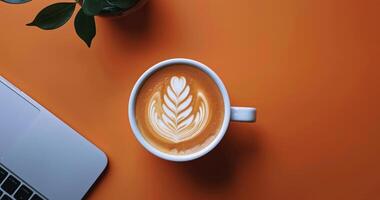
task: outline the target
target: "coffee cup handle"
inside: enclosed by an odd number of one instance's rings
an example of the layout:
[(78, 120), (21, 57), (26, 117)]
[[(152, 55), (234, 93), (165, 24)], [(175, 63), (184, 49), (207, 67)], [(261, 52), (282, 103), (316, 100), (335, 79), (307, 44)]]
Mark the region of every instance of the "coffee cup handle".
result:
[(230, 116), (231, 121), (248, 122), (255, 122), (256, 120), (256, 108), (248, 107), (231, 107), (231, 118)]

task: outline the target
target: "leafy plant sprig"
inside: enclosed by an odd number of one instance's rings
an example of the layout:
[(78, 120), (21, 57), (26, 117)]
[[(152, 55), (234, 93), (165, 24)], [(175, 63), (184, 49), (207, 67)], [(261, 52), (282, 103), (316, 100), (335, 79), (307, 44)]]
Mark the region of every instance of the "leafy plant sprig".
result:
[[(88, 47), (92, 47), (91, 46), (92, 41), (96, 34), (95, 16), (104, 14), (109, 13), (115, 13), (124, 11), (129, 9), (135, 5), (139, 0), (77, 0), (74, 2), (67, 2), (55, 3), (46, 7), (39, 12), (32, 22), (27, 24), (27, 26), (35, 26), (41, 29), (46, 30), (51, 30), (56, 29), (62, 26), (67, 23), (72, 16), (75, 10), (76, 5), (79, 4), (82, 6), (77, 13), (74, 21), (74, 25), (77, 35), (86, 43)], [(12, 4), (20, 4), (28, 2), (32, 0), (0, 0), (1, 1)]]

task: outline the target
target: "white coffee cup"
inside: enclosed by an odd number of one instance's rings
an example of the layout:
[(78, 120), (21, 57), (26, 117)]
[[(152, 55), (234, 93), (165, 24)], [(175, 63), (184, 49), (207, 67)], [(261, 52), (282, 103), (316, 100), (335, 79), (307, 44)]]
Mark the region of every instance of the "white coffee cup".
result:
[[(153, 66), (144, 73), (138, 80), (134, 86), (130, 96), (129, 105), (129, 119), (131, 128), (134, 134), (137, 139), (148, 151), (157, 156), (163, 159), (171, 161), (188, 161), (196, 159), (206, 154), (216, 147), (221, 140), (224, 136), (226, 132), (229, 125), (230, 121), (251, 122), (256, 122), (256, 109), (251, 107), (230, 107), (230, 101), (229, 96), (225, 87), (223, 83), (216, 73), (211, 70), (210, 68), (203, 64), (194, 60), (181, 58), (176, 58), (163, 61)], [(174, 64), (182, 64), (198, 68), (210, 76), (214, 81), (218, 87), (223, 97), (225, 113), (222, 126), (219, 132), (216, 137), (209, 145), (202, 149), (198, 151), (191, 154), (181, 155), (175, 155), (166, 153), (159, 150), (150, 144), (144, 137), (141, 133), (136, 123), (135, 112), (136, 98), (139, 91), (141, 87), (144, 83), (147, 78), (160, 69)]]

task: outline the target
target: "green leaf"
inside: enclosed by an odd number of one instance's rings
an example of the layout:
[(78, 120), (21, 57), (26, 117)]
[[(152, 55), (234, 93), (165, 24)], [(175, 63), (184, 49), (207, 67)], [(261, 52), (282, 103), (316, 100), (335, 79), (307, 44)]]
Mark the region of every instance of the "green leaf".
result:
[(91, 47), (91, 43), (96, 34), (96, 29), (94, 16), (89, 16), (84, 13), (83, 9), (80, 9), (76, 16), (74, 26), (75, 24), (75, 29), (78, 36), (86, 43), (88, 47)]
[(1, 0), (1, 1), (12, 4), (19, 4), (26, 3), (32, 0)]
[(121, 8), (126, 9), (128, 9), (134, 6), (139, 0), (107, 0), (107, 2), (111, 5)]
[(32, 23), (26, 24), (29, 26), (36, 26), (42, 29), (46, 30), (50, 30), (58, 28), (65, 24), (70, 18), (72, 15), (74, 11), (76, 4), (77, 3), (57, 3), (49, 6), (40, 11), (35, 18)]
[(98, 14), (106, 7), (110, 5), (104, 0), (83, 0), (83, 2), (82, 7), (85, 14), (89, 15), (93, 15), (93, 16)]

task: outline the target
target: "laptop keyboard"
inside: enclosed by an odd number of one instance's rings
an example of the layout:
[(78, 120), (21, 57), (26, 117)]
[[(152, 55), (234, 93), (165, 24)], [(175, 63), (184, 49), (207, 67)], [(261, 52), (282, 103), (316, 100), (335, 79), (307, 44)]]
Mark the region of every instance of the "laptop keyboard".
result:
[(44, 198), (30, 187), (22, 182), (22, 181), (9, 171), (0, 165), (0, 200), (45, 200), (45, 198)]

